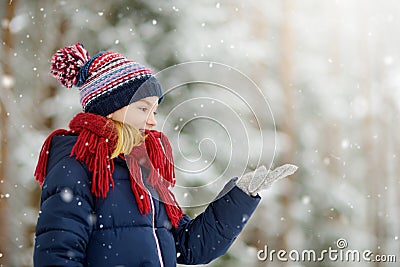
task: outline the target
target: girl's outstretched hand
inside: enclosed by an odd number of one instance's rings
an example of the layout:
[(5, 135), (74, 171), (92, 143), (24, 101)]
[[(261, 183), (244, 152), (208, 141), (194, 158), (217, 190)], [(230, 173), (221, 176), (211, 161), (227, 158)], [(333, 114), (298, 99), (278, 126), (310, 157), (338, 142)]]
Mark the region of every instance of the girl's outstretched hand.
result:
[(257, 168), (255, 171), (246, 173), (238, 180), (236, 184), (238, 187), (249, 195), (256, 196), (258, 192), (268, 189), (274, 182), (278, 180), (293, 174), (298, 168), (297, 166), (290, 164), (285, 164), (273, 170), (269, 170), (263, 165)]

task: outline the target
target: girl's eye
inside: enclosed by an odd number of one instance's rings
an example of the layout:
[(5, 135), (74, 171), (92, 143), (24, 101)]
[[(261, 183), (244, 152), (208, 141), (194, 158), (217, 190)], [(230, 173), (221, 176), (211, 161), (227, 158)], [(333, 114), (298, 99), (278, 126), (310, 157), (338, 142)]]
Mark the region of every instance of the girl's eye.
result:
[(142, 110), (140, 111), (146, 112), (148, 109), (144, 107), (138, 109)]
[(154, 115), (157, 115), (159, 113), (157, 112), (153, 112)]

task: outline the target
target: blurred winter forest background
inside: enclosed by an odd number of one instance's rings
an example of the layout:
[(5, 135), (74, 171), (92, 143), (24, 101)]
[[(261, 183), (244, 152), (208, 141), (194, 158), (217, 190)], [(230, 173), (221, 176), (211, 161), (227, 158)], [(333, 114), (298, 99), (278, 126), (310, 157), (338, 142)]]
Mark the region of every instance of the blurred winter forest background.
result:
[[(395, 266), (399, 263), (332, 262), (327, 258), (323, 262), (263, 261), (257, 260), (257, 252), (267, 245), (270, 250), (337, 249), (336, 241), (341, 237), (348, 241), (347, 249), (371, 250), (374, 254), (394, 254), (400, 262), (400, 123), (400, 6), (397, 1), (326, 0), (170, 1), (95, 1), (5, 0), (1, 2), (0, 91), (0, 131), (1, 139), (0, 174), (0, 266), (32, 266), (32, 254), (35, 226), (39, 208), (40, 189), (33, 176), (39, 150), (46, 136), (55, 128), (67, 128), (69, 120), (80, 110), (78, 90), (62, 88), (49, 74), (49, 60), (58, 48), (81, 41), (92, 56), (100, 50), (114, 50), (151, 67), (157, 72), (180, 63), (197, 61), (208, 62), (209, 70), (187, 70), (184, 66), (164, 78), (167, 84), (178, 84), (180, 80), (205, 81), (210, 83), (185, 83), (170, 93), (159, 110), (158, 128), (168, 133), (173, 142), (178, 172), (177, 197), (183, 202), (187, 213), (194, 216), (203, 210), (206, 203), (220, 188), (219, 182), (252, 169), (261, 162), (271, 167), (290, 162), (301, 167), (295, 175), (274, 185), (268, 192), (262, 193), (263, 201), (241, 235), (226, 255), (206, 266)], [(211, 86), (216, 79), (221, 86)]]

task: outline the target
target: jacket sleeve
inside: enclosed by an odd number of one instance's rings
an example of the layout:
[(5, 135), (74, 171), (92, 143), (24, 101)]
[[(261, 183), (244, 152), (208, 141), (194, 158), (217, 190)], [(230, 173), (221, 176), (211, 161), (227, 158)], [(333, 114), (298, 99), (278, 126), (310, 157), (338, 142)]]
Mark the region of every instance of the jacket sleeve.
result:
[(35, 267), (54, 266), (84, 266), (85, 262), (85, 251), (91, 231), (93, 220), (92, 214), (93, 200), (90, 182), (87, 171), (78, 161), (73, 158), (63, 158), (51, 168), (46, 177), (42, 188), (41, 205), (37, 224), (35, 240), (34, 254), (33, 258)]
[(205, 211), (193, 219), (186, 215), (182, 218), (178, 227), (172, 230), (175, 241), (177, 253), (177, 262), (181, 264), (187, 264), (191, 265), (198, 264), (205, 264), (225, 254), (228, 249), (240, 233), (257, 206), (261, 199), (259, 196), (251, 197), (245, 193), (235, 185), (235, 180), (231, 179), (213, 202), (207, 207)]

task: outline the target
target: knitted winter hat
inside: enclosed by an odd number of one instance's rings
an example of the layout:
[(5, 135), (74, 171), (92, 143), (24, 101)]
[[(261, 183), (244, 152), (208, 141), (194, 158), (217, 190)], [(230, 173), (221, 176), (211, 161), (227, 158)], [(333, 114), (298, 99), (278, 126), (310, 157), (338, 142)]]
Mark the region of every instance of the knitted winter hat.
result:
[(65, 47), (57, 51), (53, 56), (51, 62), (51, 74), (58, 79), (61, 84), (68, 88), (75, 86), (79, 88), (80, 92), (80, 101), (84, 112), (92, 113), (104, 116), (110, 114), (119, 109), (143, 98), (151, 96), (158, 96), (161, 103), (162, 97), (162, 89), (156, 78), (152, 74), (152, 69), (130, 60), (118, 53), (112, 51), (106, 52), (100, 52), (91, 58), (81, 43), (75, 43), (77, 44)]

